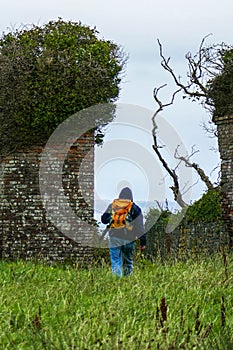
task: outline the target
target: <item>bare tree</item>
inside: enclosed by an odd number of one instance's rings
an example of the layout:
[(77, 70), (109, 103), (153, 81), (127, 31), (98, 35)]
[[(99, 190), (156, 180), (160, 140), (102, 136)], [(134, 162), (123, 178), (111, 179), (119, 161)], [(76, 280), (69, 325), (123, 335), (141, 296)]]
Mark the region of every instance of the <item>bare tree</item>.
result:
[[(159, 40), (158, 41), (160, 57), (161, 57), (161, 65), (170, 75), (172, 77), (175, 84), (183, 93), (183, 98), (188, 98), (192, 100), (201, 103), (203, 107), (209, 111), (212, 118), (216, 109), (216, 102), (211, 93), (211, 87), (218, 76), (221, 75), (226, 67), (226, 61), (227, 53), (232, 53), (233, 47), (224, 43), (205, 46), (206, 39), (212, 34), (209, 34), (202, 39), (199, 47), (197, 53), (193, 55), (189, 52), (185, 55), (187, 66), (187, 82), (183, 81), (180, 75), (176, 74), (170, 64), (170, 57), (166, 58), (163, 53), (163, 47)], [(230, 69), (228, 73), (233, 73)], [(218, 89), (219, 94), (221, 89)]]
[[(204, 46), (205, 41), (209, 35), (207, 35), (202, 40), (198, 50), (197, 54), (193, 55), (189, 52), (185, 56), (188, 65), (186, 82), (182, 82), (181, 77), (176, 74), (170, 64), (170, 57), (166, 58), (163, 53), (163, 47), (159, 40), (158, 41), (160, 57), (161, 57), (161, 66), (171, 75), (176, 86), (176, 88), (169, 102), (163, 103), (159, 97), (160, 90), (166, 86), (166, 84), (154, 89), (153, 96), (158, 106), (152, 118), (153, 130), (152, 128), (153, 143), (154, 141), (153, 148), (163, 166), (172, 179), (173, 181), (173, 186), (169, 187), (172, 189), (175, 201), (179, 204), (181, 208), (187, 206), (187, 203), (183, 200), (178, 177), (176, 171), (179, 165), (175, 169), (171, 169), (161, 152), (161, 147), (158, 143), (156, 131), (157, 130), (156, 119), (159, 113), (169, 106), (173, 105), (176, 95), (179, 93), (183, 93), (183, 98), (188, 98), (199, 103), (213, 115), (214, 105), (212, 100), (209, 96), (208, 84), (219, 74), (224, 64), (221, 54), (230, 48), (223, 43), (219, 45), (213, 45), (209, 47)], [(174, 156), (178, 160), (185, 163), (186, 166), (194, 169), (205, 184), (208, 189), (213, 189), (214, 186), (202, 168), (196, 162), (191, 162), (190, 158), (199, 151), (192, 150), (190, 155), (180, 155), (178, 152), (179, 145), (177, 145)], [(205, 131), (211, 133), (212, 137), (217, 136), (216, 129), (212, 126), (208, 127), (204, 124)]]
[(157, 134), (156, 130), (157, 130), (156, 120), (155, 120), (157, 115), (166, 107), (167, 107), (173, 104), (176, 95), (181, 89), (176, 90), (173, 94), (171, 99), (169, 103), (163, 104), (159, 98), (158, 95), (159, 90), (166, 86), (167, 85), (164, 85), (156, 89), (154, 89), (154, 93), (153, 94), (154, 98), (158, 105), (158, 108), (153, 115), (152, 120), (153, 127), (152, 129), (153, 143), (154, 141), (153, 148), (160, 161), (165, 169), (173, 180), (173, 186), (170, 187), (173, 192), (174, 198), (175, 200), (180, 206), (182, 208), (186, 207), (187, 205), (183, 199), (182, 196), (180, 189), (179, 181), (175, 169), (171, 169), (160, 151), (161, 147), (161, 146), (158, 145)]
[[(232, 212), (233, 208), (232, 199), (232, 167), (225, 165), (227, 161), (230, 165), (232, 161), (232, 153), (227, 150), (232, 148), (232, 138), (229, 136), (226, 144), (226, 136), (232, 135), (233, 97), (233, 47), (224, 43), (206, 46), (205, 42), (209, 35), (203, 38), (195, 56), (188, 52), (185, 57), (187, 65), (187, 72), (186, 81), (179, 75), (175, 72), (171, 65), (170, 58), (166, 58), (163, 52), (163, 48), (159, 40), (158, 41), (162, 68), (170, 74), (175, 84), (174, 93), (170, 103), (164, 104), (158, 99), (158, 92), (162, 87), (154, 90), (154, 97), (158, 107), (153, 117), (153, 131), (154, 143), (153, 147), (163, 165), (173, 179), (174, 185), (173, 191), (174, 196), (178, 203), (183, 204), (179, 199), (180, 195), (180, 189), (175, 170), (170, 169), (162, 155), (157, 144), (155, 117), (163, 108), (172, 104), (177, 93), (183, 93), (183, 98), (187, 98), (192, 101), (200, 103), (210, 114), (210, 119), (208, 126), (204, 125), (204, 130), (213, 136), (218, 138), (218, 142), (221, 159), (224, 159), (225, 164), (221, 162), (221, 179), (220, 183), (221, 189), (221, 201), (223, 218), (226, 223), (230, 241), (229, 246), (233, 249), (233, 225)], [(214, 188), (209, 178), (198, 165), (189, 159), (197, 152), (193, 151), (190, 155), (180, 155), (177, 147), (175, 154), (175, 158), (196, 170), (201, 179), (206, 185), (208, 189)]]

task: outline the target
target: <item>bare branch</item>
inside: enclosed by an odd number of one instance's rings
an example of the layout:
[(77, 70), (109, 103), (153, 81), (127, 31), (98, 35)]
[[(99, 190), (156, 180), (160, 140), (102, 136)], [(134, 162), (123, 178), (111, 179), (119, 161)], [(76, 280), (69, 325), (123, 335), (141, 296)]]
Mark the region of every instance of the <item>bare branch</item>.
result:
[[(176, 85), (187, 95), (191, 97), (205, 98), (206, 96), (206, 91), (205, 87), (198, 81), (197, 69), (198, 69), (199, 65), (192, 59), (191, 54), (187, 54), (186, 57), (189, 63), (189, 68), (190, 72), (189, 75), (193, 78), (189, 80), (191, 81), (186, 85), (182, 83), (181, 84), (180, 78), (178, 78), (169, 64), (170, 58), (166, 59), (163, 53), (162, 45), (158, 38), (159, 49), (160, 53), (160, 57), (162, 58), (161, 64), (164, 69), (170, 73)], [(197, 84), (197, 80), (198, 82), (198, 87), (199, 87), (201, 91), (196, 90), (192, 92), (191, 87), (196, 84)]]
[(218, 164), (211, 172), (210, 175), (211, 175), (216, 171), (218, 171), (217, 175), (218, 173), (217, 179), (215, 183), (216, 186), (219, 186), (221, 178), (221, 162), (219, 163)]
[(163, 211), (163, 205), (161, 203), (160, 204), (158, 200), (156, 200), (156, 203), (158, 207), (161, 212)]
[(188, 183), (186, 183), (182, 189), (182, 193), (183, 195), (189, 191), (190, 191), (190, 189), (194, 187), (194, 186), (198, 184), (199, 181), (197, 179), (195, 182), (191, 184), (187, 187)]
[[(159, 107), (158, 108), (155, 112), (152, 118), (153, 129), (152, 130), (152, 135), (155, 135), (155, 131), (157, 128), (157, 124), (156, 126), (155, 119), (156, 117), (164, 108), (169, 106), (173, 104), (175, 99), (175, 96), (182, 90), (180, 89), (176, 90), (172, 95), (170, 102), (163, 104), (159, 98), (158, 99), (158, 94), (161, 89), (167, 86), (167, 84), (164, 84), (158, 88), (154, 88), (153, 95), (154, 98)], [(156, 143), (157, 145), (157, 141), (156, 139)]]
[(183, 208), (184, 207), (188, 205), (183, 201), (182, 196), (180, 192), (178, 177), (175, 171), (170, 168), (168, 164), (165, 160), (160, 151), (161, 146), (158, 145), (156, 132), (157, 126), (155, 120), (155, 119), (159, 112), (161, 112), (164, 108), (173, 104), (176, 95), (181, 89), (176, 90), (173, 94), (169, 103), (163, 104), (159, 98), (158, 97), (158, 93), (165, 85), (155, 88), (154, 91), (153, 96), (159, 107), (158, 108), (155, 112), (152, 117), (152, 122), (153, 126), (152, 133), (154, 143), (153, 146), (152, 146), (155, 152), (163, 166), (168, 173), (171, 177), (174, 185), (170, 188), (172, 189), (175, 201)]
[(208, 125), (206, 122), (202, 122), (201, 125), (201, 126), (205, 132), (207, 135), (208, 133), (209, 138), (213, 138), (218, 137), (218, 134), (216, 125), (214, 124), (210, 121), (209, 123), (208, 121)]
[(204, 182), (208, 189), (209, 190), (214, 189), (214, 187), (208, 176), (207, 176), (202, 168), (200, 168), (198, 164), (193, 162), (193, 163), (190, 162), (190, 158), (196, 153), (199, 152), (193, 150), (191, 155), (184, 157), (186, 156), (180, 156), (178, 152), (179, 145), (176, 149), (174, 155), (175, 159), (178, 159), (184, 162), (186, 166), (195, 169), (198, 174), (203, 182)]

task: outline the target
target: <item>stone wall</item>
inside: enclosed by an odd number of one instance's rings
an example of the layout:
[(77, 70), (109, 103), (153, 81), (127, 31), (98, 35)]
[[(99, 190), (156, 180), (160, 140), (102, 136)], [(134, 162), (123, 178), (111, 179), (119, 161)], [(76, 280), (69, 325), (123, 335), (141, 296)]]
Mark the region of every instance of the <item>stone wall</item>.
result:
[[(94, 191), (94, 137), (92, 133), (87, 133), (72, 146), (67, 154), (61, 154), (61, 158), (65, 156), (65, 161), (63, 165), (62, 182), (62, 190), (74, 214), (74, 220), (79, 218), (78, 232), (79, 236), (83, 234), (83, 239), (77, 241), (67, 236), (48, 219), (48, 208), (45, 209), (43, 204), (39, 186), (39, 169), (41, 156), (43, 149), (42, 147), (34, 147), (29, 150), (20, 151), (6, 158), (1, 164), (0, 203), (1, 207), (0, 224), (1, 235), (0, 242), (0, 252), (2, 258), (11, 259), (23, 258), (24, 259), (37, 259), (49, 261), (59, 261), (63, 262), (68, 261), (88, 262), (93, 257), (93, 249), (90, 245), (92, 238), (93, 231), (88, 231), (86, 223), (93, 225)], [(50, 209), (56, 211), (59, 206), (62, 207), (62, 197), (59, 196), (50, 202)], [(80, 166), (82, 166), (82, 184), (84, 181), (85, 194), (83, 193), (79, 180)], [(85, 157), (85, 162), (83, 167), (83, 161)], [(62, 222), (65, 218), (60, 218)]]
[(173, 259), (181, 259), (199, 255), (201, 256), (206, 255), (208, 256), (228, 247), (229, 243), (228, 235), (226, 234), (225, 225), (219, 222), (198, 222), (187, 225), (181, 223), (173, 232), (169, 233), (165, 232), (165, 225), (155, 229), (151, 229), (148, 233), (147, 238), (147, 249), (146, 253), (149, 258), (154, 259), (160, 259), (164, 260), (172, 258)]
[(227, 226), (228, 233), (230, 238), (230, 247), (233, 248), (233, 167), (232, 163), (233, 157), (233, 116), (217, 117), (216, 115), (214, 118), (214, 123), (217, 125), (219, 150), (221, 159), (221, 178), (222, 200), (222, 205), (224, 220)]

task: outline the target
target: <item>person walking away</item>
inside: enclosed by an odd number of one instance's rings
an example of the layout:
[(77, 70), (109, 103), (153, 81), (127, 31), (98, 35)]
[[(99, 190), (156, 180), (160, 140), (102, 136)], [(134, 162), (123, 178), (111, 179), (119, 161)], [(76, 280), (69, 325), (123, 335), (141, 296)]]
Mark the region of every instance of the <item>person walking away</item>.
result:
[(121, 191), (118, 198), (113, 200), (101, 217), (101, 220), (103, 224), (107, 225), (107, 229), (109, 233), (110, 256), (112, 272), (113, 275), (124, 276), (132, 275), (133, 269), (133, 258), (135, 247), (135, 242), (138, 238), (140, 241), (140, 250), (144, 251), (146, 247), (146, 236), (144, 230), (143, 217), (141, 209), (133, 200), (133, 195), (131, 189), (128, 187), (124, 187)]

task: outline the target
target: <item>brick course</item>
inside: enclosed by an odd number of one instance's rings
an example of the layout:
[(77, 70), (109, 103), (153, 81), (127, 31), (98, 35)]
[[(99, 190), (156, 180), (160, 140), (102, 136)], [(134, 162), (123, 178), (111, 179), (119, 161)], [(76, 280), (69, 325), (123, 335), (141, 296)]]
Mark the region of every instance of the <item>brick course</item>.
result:
[[(74, 219), (80, 218), (81, 222), (78, 228), (77, 234), (82, 235), (82, 243), (78, 242), (64, 235), (48, 218), (47, 212), (43, 205), (39, 185), (39, 173), (40, 159), (43, 149), (42, 147), (36, 147), (26, 150), (20, 151), (8, 157), (1, 163), (0, 192), (1, 204), (0, 227), (1, 233), (0, 246), (0, 250), (2, 258), (11, 259), (23, 258), (24, 259), (37, 259), (49, 261), (58, 261), (63, 262), (67, 261), (88, 262), (93, 258), (93, 250), (88, 243), (92, 241), (93, 230), (88, 230), (86, 226), (81, 224), (88, 223), (93, 226), (94, 196), (94, 138), (93, 133), (85, 133), (70, 149), (67, 155), (60, 153), (61, 158), (66, 156), (63, 166), (62, 183), (63, 188), (61, 189), (74, 213)], [(63, 206), (62, 199), (59, 195), (48, 204), (52, 210), (56, 210), (57, 206)], [(79, 176), (80, 174), (80, 167), (82, 167), (82, 178), (81, 180), (84, 184), (85, 194), (80, 186)], [(54, 158), (54, 167), (58, 161)]]
[(221, 117), (215, 116), (214, 121), (217, 126), (218, 136), (218, 141), (219, 149), (221, 160), (221, 178), (222, 200), (222, 205), (224, 220), (227, 226), (227, 230), (230, 238), (230, 245), (233, 249), (233, 167), (232, 163), (233, 157), (233, 116), (229, 116)]

